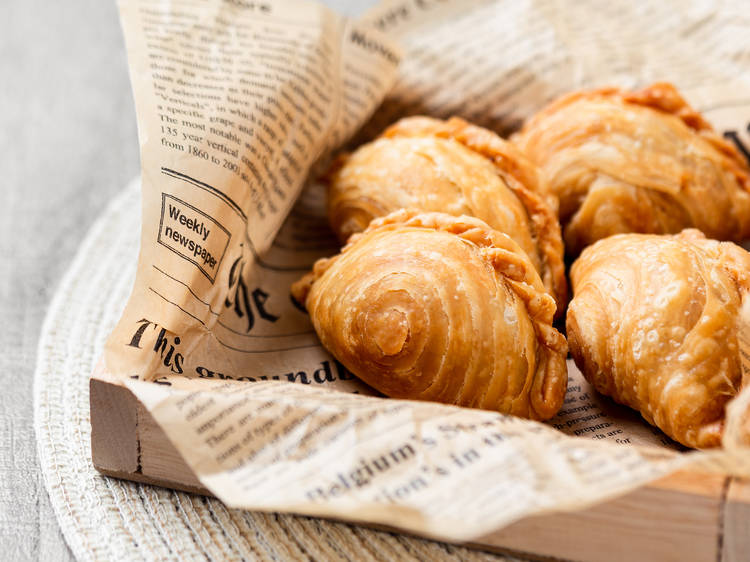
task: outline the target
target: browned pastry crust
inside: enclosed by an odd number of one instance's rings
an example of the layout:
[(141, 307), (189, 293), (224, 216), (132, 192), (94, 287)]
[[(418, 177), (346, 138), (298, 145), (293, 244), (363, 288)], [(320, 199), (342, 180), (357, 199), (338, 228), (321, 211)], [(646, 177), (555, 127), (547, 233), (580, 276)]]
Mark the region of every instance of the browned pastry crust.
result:
[(688, 105), (672, 84), (659, 83), (632, 93), (610, 88), (569, 94), (556, 101), (529, 120), (514, 140), (522, 151), (543, 170), (551, 189), (560, 199), (560, 215), (567, 252), (575, 256), (587, 245), (613, 234), (630, 232), (651, 233), (675, 233), (687, 227), (698, 228), (711, 238), (739, 241), (750, 236), (750, 168), (733, 146), (717, 135), (701, 115)]
[(292, 286), (293, 296), (306, 305), (317, 333), (324, 346), (356, 375), (388, 396), (432, 401), (493, 410), (539, 420), (551, 418), (562, 404), (567, 382), (566, 355), (568, 347), (563, 336), (552, 327), (556, 302), (546, 291), (531, 261), (512, 239), (472, 217), (401, 210), (373, 221), (364, 232), (352, 236), (338, 256), (317, 261), (312, 272)]
[(329, 216), (333, 228), (342, 241), (367, 227), (370, 221), (400, 208), (409, 208), (478, 217), (495, 229), (507, 234), (527, 252), (547, 288), (556, 299), (561, 311), (567, 299), (567, 285), (564, 268), (562, 239), (557, 216), (557, 199), (550, 194), (536, 167), (515, 147), (490, 131), (470, 124), (457, 117), (444, 121), (426, 117), (410, 117), (395, 123), (376, 140), (339, 159), (329, 174)]
[(747, 328), (741, 313), (742, 303), (750, 290), (750, 254), (734, 244), (706, 239), (699, 231), (690, 229), (676, 235), (618, 235), (600, 241), (585, 249), (571, 269), (571, 278), (574, 294), (567, 313), (567, 335), (572, 355), (585, 376), (598, 391), (641, 412), (644, 418), (684, 445), (699, 448), (718, 446), (721, 441), (726, 405), (743, 385), (739, 351), (738, 330)]

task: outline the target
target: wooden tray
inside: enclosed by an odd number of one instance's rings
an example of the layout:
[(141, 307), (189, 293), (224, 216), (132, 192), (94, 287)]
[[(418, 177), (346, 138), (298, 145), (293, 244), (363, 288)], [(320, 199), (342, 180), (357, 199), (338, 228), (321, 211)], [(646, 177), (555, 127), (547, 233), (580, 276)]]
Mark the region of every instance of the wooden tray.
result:
[[(529, 517), (470, 544), (481, 549), (513, 553), (531, 558), (591, 561), (685, 561), (736, 562), (750, 560), (750, 481), (721, 475), (690, 472), (679, 472), (618, 498), (578, 512)], [(106, 475), (210, 496), (149, 413), (128, 389), (92, 377), (90, 383), (90, 401), (92, 432), (92, 457), (95, 468)]]

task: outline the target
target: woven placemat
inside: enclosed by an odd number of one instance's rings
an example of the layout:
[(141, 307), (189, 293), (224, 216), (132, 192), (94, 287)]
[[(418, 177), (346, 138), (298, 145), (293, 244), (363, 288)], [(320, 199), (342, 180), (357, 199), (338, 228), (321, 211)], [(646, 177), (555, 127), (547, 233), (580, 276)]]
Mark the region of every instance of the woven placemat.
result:
[(35, 376), (34, 405), (35, 426), (40, 462), (47, 488), (60, 525), (70, 547), (79, 560), (315, 560), (507, 560), (502, 557), (457, 546), (311, 518), (279, 514), (268, 514), (229, 509), (216, 499), (104, 477), (95, 470), (91, 461), (88, 380), (108, 335), (121, 314), (134, 280), (140, 228), (140, 185), (134, 181), (110, 206), (92, 227), (54, 297), (42, 329)]

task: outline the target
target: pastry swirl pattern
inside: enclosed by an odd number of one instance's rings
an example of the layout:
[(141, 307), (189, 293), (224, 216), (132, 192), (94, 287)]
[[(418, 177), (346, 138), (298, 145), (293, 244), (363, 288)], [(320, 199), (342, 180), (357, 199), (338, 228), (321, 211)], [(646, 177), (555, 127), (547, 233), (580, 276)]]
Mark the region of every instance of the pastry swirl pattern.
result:
[(557, 201), (547, 188), (536, 167), (514, 146), (490, 131), (470, 124), (457, 117), (446, 121), (425, 117), (410, 117), (395, 123), (376, 140), (357, 149), (353, 154), (341, 156), (329, 174), (329, 215), (332, 227), (343, 242), (351, 235), (365, 229), (371, 220), (401, 208), (409, 208), (478, 217), (493, 228), (510, 236), (528, 255), (550, 293), (556, 298), (562, 310), (567, 298), (567, 283), (564, 270), (562, 238), (556, 213)]
[(732, 243), (708, 240), (699, 231), (690, 229), (676, 235), (617, 235), (600, 241), (585, 249), (571, 269), (571, 279), (574, 295), (567, 312), (567, 337), (573, 357), (586, 378), (602, 393), (641, 412), (644, 418), (684, 445), (700, 448), (720, 445), (726, 405), (743, 385), (739, 352), (738, 331), (749, 328), (741, 308), (750, 291), (750, 254)]
[(736, 149), (717, 134), (698, 112), (691, 108), (671, 83), (657, 83), (640, 91), (629, 92), (611, 88), (569, 94), (554, 102), (529, 120), (514, 140), (521, 151), (542, 169), (553, 193), (557, 195), (566, 248), (569, 254), (576, 255), (585, 247), (610, 235), (629, 232), (663, 234), (675, 233), (693, 226), (715, 239), (740, 241), (750, 236), (750, 168)]
[(371, 386), (389, 396), (433, 401), (492, 410), (540, 420), (551, 418), (561, 406), (567, 383), (566, 340), (551, 326), (556, 307), (529, 258), (511, 238), (475, 218), (402, 210), (373, 221), (363, 232), (352, 236), (339, 255), (318, 261), (311, 272), (292, 287), (294, 297), (305, 305), (323, 345), (340, 361)]

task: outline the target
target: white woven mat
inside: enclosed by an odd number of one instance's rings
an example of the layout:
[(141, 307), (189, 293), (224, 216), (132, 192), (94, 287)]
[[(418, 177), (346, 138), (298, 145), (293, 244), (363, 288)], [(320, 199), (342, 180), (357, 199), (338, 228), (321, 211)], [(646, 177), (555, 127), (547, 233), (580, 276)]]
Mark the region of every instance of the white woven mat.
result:
[(140, 191), (135, 181), (111, 205), (92, 227), (51, 303), (41, 334), (35, 378), (34, 401), (35, 426), (40, 462), (51, 501), (69, 546), (79, 560), (154, 560), (158, 559), (207, 560), (500, 560), (504, 558), (455, 546), (304, 517), (230, 510), (215, 499), (104, 477), (97, 472), (91, 463), (88, 380), (107, 336), (118, 319), (133, 284), (140, 228)]

